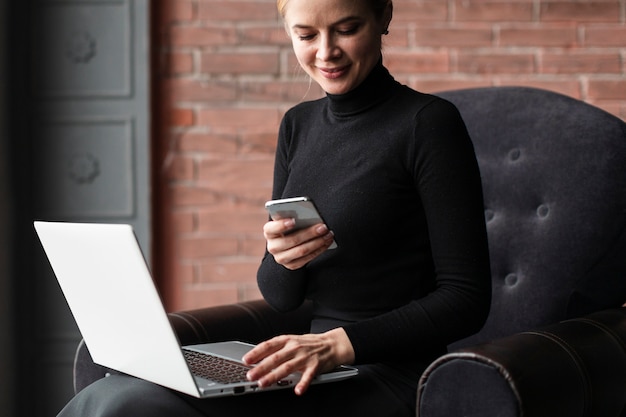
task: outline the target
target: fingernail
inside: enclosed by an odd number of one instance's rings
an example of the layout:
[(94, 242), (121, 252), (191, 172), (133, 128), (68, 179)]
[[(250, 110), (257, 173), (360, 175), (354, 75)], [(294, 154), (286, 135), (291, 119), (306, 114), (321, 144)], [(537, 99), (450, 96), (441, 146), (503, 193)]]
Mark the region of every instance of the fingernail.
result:
[(325, 224), (321, 224), (316, 228), (316, 232), (321, 235), (324, 234), (328, 233), (328, 228)]
[(283, 223), (285, 227), (291, 227), (295, 226), (295, 219), (291, 218), (287, 219)]

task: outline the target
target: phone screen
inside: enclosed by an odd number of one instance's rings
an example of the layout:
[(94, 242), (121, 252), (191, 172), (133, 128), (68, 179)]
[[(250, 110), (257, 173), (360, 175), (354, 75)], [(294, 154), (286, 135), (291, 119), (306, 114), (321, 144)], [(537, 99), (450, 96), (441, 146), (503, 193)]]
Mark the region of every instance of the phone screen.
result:
[[(307, 197), (297, 197), (277, 200), (273, 200), (266, 202), (265, 207), (273, 220), (278, 220), (286, 218), (292, 218), (296, 221), (294, 230), (298, 230), (320, 223), (325, 223), (311, 199)], [(337, 247), (334, 241), (328, 249), (333, 249)]]

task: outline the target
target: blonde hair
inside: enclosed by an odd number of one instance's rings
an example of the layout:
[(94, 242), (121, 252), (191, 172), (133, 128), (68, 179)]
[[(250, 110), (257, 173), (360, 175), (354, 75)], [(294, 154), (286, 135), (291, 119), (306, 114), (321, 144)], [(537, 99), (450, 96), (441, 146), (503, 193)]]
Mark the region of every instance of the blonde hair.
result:
[[(361, 0), (364, 1), (368, 1), (369, 4), (372, 10), (377, 17), (382, 18), (387, 7), (391, 6), (392, 0)], [(289, 0), (277, 0), (277, 7), (280, 14), (284, 17), (286, 11), (286, 7)]]

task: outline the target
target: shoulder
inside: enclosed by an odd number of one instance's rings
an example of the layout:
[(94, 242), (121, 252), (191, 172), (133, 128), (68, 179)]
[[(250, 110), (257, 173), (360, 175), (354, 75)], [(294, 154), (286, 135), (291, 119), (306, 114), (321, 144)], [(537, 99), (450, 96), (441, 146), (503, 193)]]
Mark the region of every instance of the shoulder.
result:
[(308, 118), (315, 114), (318, 114), (320, 109), (324, 108), (327, 102), (327, 97), (309, 101), (302, 102), (295, 105), (288, 110), (285, 114), (284, 119), (289, 120), (296, 120), (304, 117)]
[(447, 119), (451, 118), (456, 119), (460, 118), (460, 114), (456, 106), (451, 102), (434, 94), (425, 93), (417, 91), (407, 86), (402, 85), (399, 90), (399, 95), (400, 101), (404, 107), (409, 109), (414, 113), (416, 117), (442, 117)]

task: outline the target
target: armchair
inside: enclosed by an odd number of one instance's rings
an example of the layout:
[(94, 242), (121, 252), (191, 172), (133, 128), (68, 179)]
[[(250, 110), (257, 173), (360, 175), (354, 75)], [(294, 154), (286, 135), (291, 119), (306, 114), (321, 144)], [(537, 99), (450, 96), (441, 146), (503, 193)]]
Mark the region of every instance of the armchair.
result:
[[(626, 122), (580, 101), (548, 91), (519, 87), (490, 87), (445, 92), (438, 94), (458, 105), (473, 140), (482, 173), (492, 269), (493, 297), (490, 315), (482, 331), (449, 347), (451, 351), (430, 365), (419, 382), (416, 412), (419, 417), (491, 416), (542, 417), (626, 417), (626, 308), (619, 307), (626, 301)], [(280, 333), (307, 332), (311, 311), (306, 304), (293, 313), (281, 314), (274, 311), (262, 300), (170, 314), (171, 322), (183, 345), (234, 338), (257, 342)], [(93, 364), (83, 343), (77, 349), (74, 388), (78, 391), (109, 371)]]

